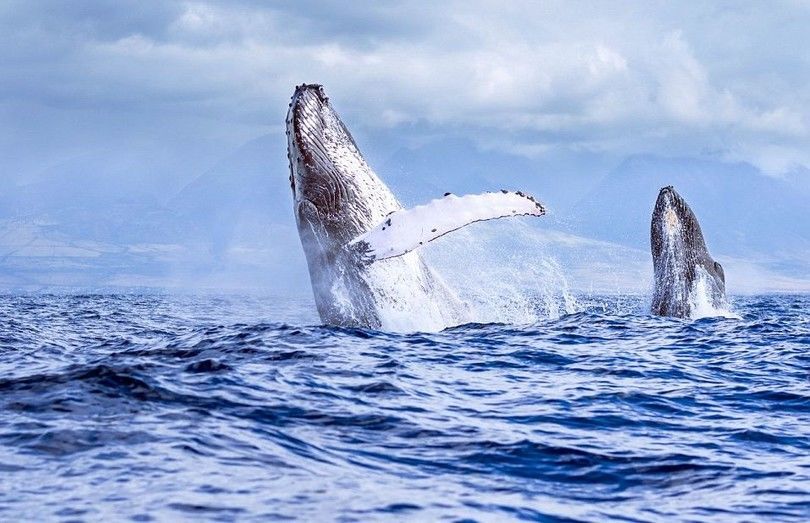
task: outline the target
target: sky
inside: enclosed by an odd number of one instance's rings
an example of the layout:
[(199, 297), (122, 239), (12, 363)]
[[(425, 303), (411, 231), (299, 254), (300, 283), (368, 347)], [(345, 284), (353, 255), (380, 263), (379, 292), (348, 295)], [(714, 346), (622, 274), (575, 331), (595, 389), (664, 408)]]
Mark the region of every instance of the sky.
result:
[(692, 154), (711, 152), (725, 158), (747, 161), (776, 176), (810, 165), (808, 130), (810, 119), (810, 57), (806, 54), (810, 2), (472, 2), (352, 2), (164, 1), (5, 1), (0, 6), (0, 116), (0, 146), (7, 176), (26, 178), (54, 163), (95, 149), (147, 156), (158, 172), (162, 162), (173, 169), (179, 158), (198, 158), (181, 177), (257, 135), (278, 131), (293, 86), (304, 81), (324, 83), (355, 130), (372, 134), (379, 128), (412, 140), (414, 125), (428, 133), (462, 134), (481, 146), (539, 157), (555, 150), (605, 152), (618, 155), (641, 153)]
[[(246, 143), (263, 136), (281, 136), (289, 97), (297, 83), (321, 83), (371, 159), (383, 159), (402, 146), (416, 147), (442, 139), (463, 140), (481, 151), (539, 162), (554, 158), (573, 158), (575, 166), (587, 166), (587, 158), (600, 158), (594, 169), (607, 171), (631, 156), (710, 158), (718, 162), (751, 164), (764, 178), (797, 180), (810, 187), (810, 36), (810, 2), (801, 0), (772, 2), (719, 1), (709, 2), (450, 1), (446, 2), (194, 1), (5, 0), (0, 6), (0, 188), (7, 192), (53, 175), (65, 165), (78, 165), (70, 176), (103, 162), (102, 181), (164, 201)], [(468, 173), (447, 171), (447, 178), (462, 178)]]

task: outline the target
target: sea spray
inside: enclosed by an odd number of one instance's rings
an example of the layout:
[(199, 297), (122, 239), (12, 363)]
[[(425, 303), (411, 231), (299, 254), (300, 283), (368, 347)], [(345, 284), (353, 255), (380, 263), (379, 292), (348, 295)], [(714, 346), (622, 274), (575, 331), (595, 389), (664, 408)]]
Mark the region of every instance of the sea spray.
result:
[(727, 318), (740, 319), (740, 316), (731, 309), (731, 305), (724, 296), (721, 300), (716, 299), (718, 293), (712, 290), (714, 283), (710, 275), (701, 267), (696, 267), (696, 277), (689, 294), (689, 301), (691, 305), (691, 311), (690, 318), (697, 319), (709, 317), (723, 317)]
[(445, 280), (469, 306), (468, 323), (505, 323), (524, 325), (547, 319), (552, 319), (582, 310), (572, 293), (564, 269), (553, 254), (547, 251), (543, 232), (519, 220), (506, 222), (477, 224), (450, 237), (440, 239), (425, 249), (425, 255), (431, 265), (440, 271)]

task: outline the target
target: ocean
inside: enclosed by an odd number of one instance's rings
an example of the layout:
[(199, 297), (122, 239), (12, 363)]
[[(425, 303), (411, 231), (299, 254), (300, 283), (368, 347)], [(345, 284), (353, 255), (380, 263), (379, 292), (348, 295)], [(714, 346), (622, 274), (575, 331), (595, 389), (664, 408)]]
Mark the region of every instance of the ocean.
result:
[(469, 324), (434, 333), (401, 334), (319, 326), (311, 301), (265, 297), (126, 295), (32, 295), (0, 296), (0, 521), (173, 521), (177, 520), (432, 521), (810, 521), (810, 296), (764, 295), (731, 298), (734, 316), (685, 320), (649, 316), (646, 296), (577, 296), (575, 311), (521, 324)]

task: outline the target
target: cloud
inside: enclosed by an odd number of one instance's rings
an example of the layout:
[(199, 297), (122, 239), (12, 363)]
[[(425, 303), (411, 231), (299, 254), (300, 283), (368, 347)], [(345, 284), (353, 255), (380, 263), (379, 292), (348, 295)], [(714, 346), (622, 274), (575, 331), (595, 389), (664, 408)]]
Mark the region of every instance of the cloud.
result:
[[(195, 147), (220, 155), (253, 136), (278, 130), (293, 86), (303, 81), (324, 83), (341, 113), (359, 129), (405, 129), (417, 123), (436, 133), (458, 132), (484, 145), (540, 156), (561, 149), (623, 155), (638, 153), (698, 154), (707, 149), (719, 151), (728, 159), (749, 161), (776, 175), (810, 163), (808, 135), (810, 65), (804, 55), (810, 11), (804, 3), (683, 5), (648, 3), (597, 4), (576, 2), (520, 2), (500, 5), (484, 2), (338, 4), (323, 2), (180, 1), (156, 3), (83, 1), (77, 2), (6, 2), (0, 11), (0, 50), (5, 58), (0, 81), (0, 128), (10, 137), (0, 143), (18, 171), (38, 168), (41, 162), (26, 163), (22, 155), (58, 159), (83, 147), (119, 149), (136, 140), (147, 149), (176, 144), (178, 158), (187, 153), (178, 136), (207, 145)], [(65, 137), (54, 145), (53, 135)]]

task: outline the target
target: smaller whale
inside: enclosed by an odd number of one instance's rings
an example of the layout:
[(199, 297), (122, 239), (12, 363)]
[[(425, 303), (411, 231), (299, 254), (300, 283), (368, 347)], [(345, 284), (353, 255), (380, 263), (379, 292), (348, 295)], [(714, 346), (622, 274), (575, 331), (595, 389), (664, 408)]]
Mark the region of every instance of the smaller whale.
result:
[(654, 290), (651, 311), (655, 315), (685, 318), (693, 316), (698, 303), (708, 303), (717, 310), (726, 305), (724, 268), (710, 256), (697, 218), (687, 203), (670, 185), (660, 190), (652, 216), (651, 225), (651, 247), (654, 269)]

